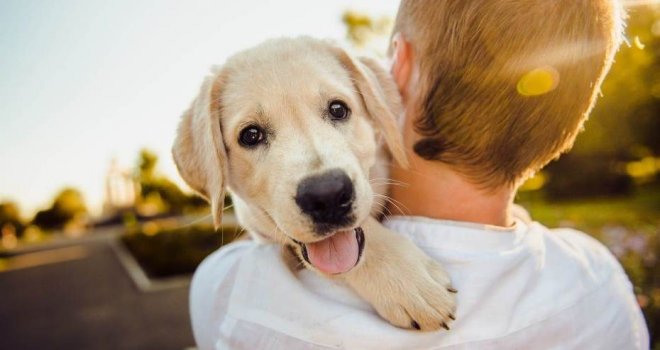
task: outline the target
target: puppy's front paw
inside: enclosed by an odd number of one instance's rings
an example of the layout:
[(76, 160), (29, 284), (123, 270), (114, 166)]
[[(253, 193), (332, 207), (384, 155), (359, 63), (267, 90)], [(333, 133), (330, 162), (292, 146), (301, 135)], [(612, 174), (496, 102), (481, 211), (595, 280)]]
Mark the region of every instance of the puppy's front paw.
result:
[(382, 296), (372, 304), (380, 315), (394, 325), (399, 327), (427, 331), (431, 331), (443, 328), (449, 331), (451, 322), (455, 320), (456, 300), (456, 291), (451, 285), (449, 277), (439, 264), (425, 256), (420, 256), (422, 261), (410, 266), (401, 266), (401, 269), (392, 269), (389, 278), (389, 282), (382, 286)]
[(375, 220), (367, 220), (364, 227), (366, 240), (362, 262), (350, 272), (344, 276), (349, 285), (371, 304), (380, 315), (394, 325), (403, 328), (431, 331), (442, 328), (449, 329), (456, 310), (456, 290), (452, 287), (449, 276), (438, 262), (430, 258), (408, 239), (403, 236), (388, 230)]

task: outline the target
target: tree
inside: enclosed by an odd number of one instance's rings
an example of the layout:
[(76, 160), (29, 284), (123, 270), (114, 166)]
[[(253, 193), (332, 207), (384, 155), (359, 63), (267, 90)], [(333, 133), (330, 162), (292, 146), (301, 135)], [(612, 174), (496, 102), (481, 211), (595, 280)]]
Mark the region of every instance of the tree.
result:
[(153, 152), (147, 149), (142, 149), (140, 152), (138, 164), (138, 177), (140, 182), (152, 180), (154, 177), (158, 160), (158, 156)]
[(660, 125), (660, 13), (657, 8), (645, 7), (631, 13), (627, 28), (628, 45), (623, 45), (617, 56), (614, 64), (602, 87), (602, 95), (585, 126), (585, 131), (579, 135), (570, 154), (563, 156), (546, 168), (549, 180), (545, 189), (551, 197), (558, 198), (576, 197), (579, 193), (583, 196), (597, 196), (629, 193), (633, 188), (633, 184), (636, 176), (651, 177), (651, 181), (657, 181), (657, 167), (641, 174), (630, 173), (628, 164), (648, 158), (656, 158), (660, 156), (660, 143), (657, 135)]
[(375, 18), (366, 14), (354, 11), (345, 11), (342, 17), (342, 21), (346, 27), (347, 33), (347, 38), (354, 47), (360, 50), (365, 51), (378, 56), (384, 56), (384, 50), (387, 46), (387, 41), (393, 25), (393, 19), (387, 16)]
[(64, 229), (66, 225), (77, 221), (79, 222), (84, 220), (87, 210), (83, 197), (79, 191), (73, 188), (66, 188), (57, 194), (50, 208), (38, 212), (31, 223), (45, 230), (59, 230)]
[(660, 102), (660, 12), (651, 8), (641, 8), (631, 13), (627, 26), (627, 36), (629, 44), (624, 44), (618, 53), (613, 66), (602, 86), (602, 96), (598, 101), (586, 126), (585, 132), (578, 137), (573, 152), (583, 154), (627, 155), (634, 158), (649, 154), (651, 149), (645, 138), (640, 136), (647, 132), (644, 117), (639, 111), (647, 105), (654, 105)]
[(137, 177), (140, 187), (140, 203), (144, 206), (152, 208), (151, 212), (156, 212), (174, 214), (182, 214), (188, 208), (198, 208), (206, 206), (204, 200), (196, 196), (191, 196), (184, 193), (176, 184), (166, 177), (158, 173), (156, 169), (158, 162), (158, 156), (153, 152), (144, 148), (140, 153), (137, 166)]
[(0, 203), (0, 230), (6, 227), (11, 227), (15, 231), (17, 236), (21, 236), (25, 228), (25, 226), (21, 218), (19, 209), (16, 203), (8, 201), (6, 202)]

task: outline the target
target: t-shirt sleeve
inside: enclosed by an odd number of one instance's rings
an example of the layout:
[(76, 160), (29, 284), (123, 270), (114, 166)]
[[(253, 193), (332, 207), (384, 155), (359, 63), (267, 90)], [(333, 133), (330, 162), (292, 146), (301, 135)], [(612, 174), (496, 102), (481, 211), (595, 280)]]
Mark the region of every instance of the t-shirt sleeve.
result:
[(200, 265), (195, 272), (191, 283), (189, 301), (191, 322), (195, 340), (199, 349), (214, 349), (216, 337), (222, 318), (226, 313), (228, 296), (231, 292), (231, 279), (238, 267), (243, 254), (255, 243), (250, 241), (244, 241), (227, 245), (208, 256)]
[(573, 229), (557, 229), (552, 232), (559, 237), (568, 245), (586, 259), (596, 274), (605, 277), (601, 289), (607, 292), (609, 301), (606, 307), (618, 315), (619, 326), (612, 328), (630, 341), (629, 345), (631, 349), (649, 349), (649, 339), (648, 328), (636, 298), (632, 284), (620, 263), (607, 247), (593, 237)]

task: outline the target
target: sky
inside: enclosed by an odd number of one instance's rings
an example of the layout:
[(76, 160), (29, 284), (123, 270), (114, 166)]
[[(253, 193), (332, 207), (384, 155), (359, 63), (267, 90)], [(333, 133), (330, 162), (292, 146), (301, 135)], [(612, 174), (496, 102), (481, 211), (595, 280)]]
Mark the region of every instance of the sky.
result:
[(92, 212), (99, 213), (103, 200), (105, 175), (113, 158), (126, 168), (133, 167), (140, 148), (149, 148), (160, 156), (159, 170), (182, 185), (170, 155), (170, 149), (180, 115), (189, 106), (210, 66), (221, 63), (234, 53), (272, 37), (306, 35), (343, 41), (346, 29), (341, 22), (341, 14), (348, 9), (362, 11), (376, 16), (395, 15), (399, 0), (276, 0), (211, 0), (187, 1), (163, 0), (58, 0), (2, 0), (0, 4), (0, 201), (15, 200), (26, 217), (50, 205), (55, 194), (65, 186), (72, 186), (82, 191)]

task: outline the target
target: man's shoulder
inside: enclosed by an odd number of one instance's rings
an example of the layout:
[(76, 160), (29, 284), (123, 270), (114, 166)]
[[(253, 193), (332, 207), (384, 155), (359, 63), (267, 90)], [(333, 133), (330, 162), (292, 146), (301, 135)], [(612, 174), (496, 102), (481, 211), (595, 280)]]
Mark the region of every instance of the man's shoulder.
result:
[(372, 310), (359, 307), (350, 296), (356, 297), (342, 284), (335, 280), (321, 277), (308, 271), (292, 268), (277, 244), (263, 244), (247, 241), (228, 245), (212, 254), (200, 265), (193, 278), (190, 295), (190, 309), (194, 335), (200, 348), (262, 348), (265, 343), (279, 342), (293, 349), (315, 349), (326, 348), (360, 323), (373, 323), (378, 317)]
[(607, 247), (593, 237), (583, 232), (569, 228), (548, 229), (544, 228), (543, 235), (546, 248), (548, 252), (548, 260), (555, 263), (562, 261), (564, 265), (554, 270), (557, 275), (576, 272), (572, 289), (583, 289), (586, 293), (580, 298), (580, 302), (572, 306), (566, 313), (577, 319), (592, 316), (595, 312), (599, 313), (600, 321), (591, 323), (590, 327), (584, 329), (581, 335), (586, 339), (598, 339), (610, 348), (630, 348), (641, 349), (648, 348), (648, 336), (644, 319), (635, 298), (632, 284), (620, 263)]
[(261, 261), (272, 261), (281, 257), (281, 250), (279, 246), (272, 244), (261, 244), (251, 240), (244, 240), (228, 244), (217, 250), (205, 258), (195, 271), (191, 284), (192, 293), (196, 290), (202, 290), (206, 293), (216, 293), (220, 288), (232, 289), (236, 279), (242, 277), (238, 274), (241, 266), (244, 262), (249, 261), (252, 266), (254, 262)]
[(547, 254), (551, 254), (555, 255), (559, 258), (578, 266), (590, 273), (594, 273), (601, 277), (605, 278), (612, 274), (625, 274), (619, 262), (605, 245), (593, 237), (581, 231), (571, 228), (560, 228), (550, 229), (537, 223), (532, 223), (532, 230), (538, 230), (542, 236)]
[(269, 275), (263, 271), (254, 268), (264, 264), (271, 272), (281, 264), (277, 264), (281, 255), (279, 246), (270, 244), (259, 244), (249, 239), (228, 244), (214, 252), (204, 259), (195, 272), (191, 282), (189, 302), (190, 314), (194, 336), (199, 347), (203, 349), (223, 348), (232, 347), (218, 344), (221, 339), (220, 333), (228, 330), (221, 328), (228, 323), (232, 307), (242, 295), (251, 292), (250, 286), (252, 281), (259, 278), (259, 275)]
[[(262, 341), (277, 339), (291, 348), (324, 348), (338, 345), (357, 348), (382, 348), (383, 342), (393, 349), (415, 348), (434, 348), (442, 344), (459, 344), (477, 342), (485, 349), (490, 344), (527, 344), (531, 338), (522, 329), (538, 329), (540, 335), (552, 328), (558, 333), (570, 331), (578, 323), (586, 323), (595, 310), (607, 310), (607, 319), (619, 319), (620, 329), (613, 335), (625, 342), (636, 334), (643, 333), (643, 323), (630, 288), (630, 283), (616, 260), (602, 244), (585, 234), (571, 229), (548, 229), (539, 224), (529, 223), (519, 229), (528, 233), (519, 237), (526, 242), (505, 251), (495, 263), (490, 252), (470, 260), (468, 255), (456, 261), (447, 258), (446, 267), (459, 287), (459, 321), (451, 333), (425, 337), (392, 327), (362, 304), (354, 303), (346, 288), (332, 280), (323, 278), (308, 271), (291, 271), (282, 257), (280, 246), (273, 244), (266, 245), (248, 241), (230, 244), (209, 256), (196, 272), (191, 290), (191, 313), (195, 337), (201, 348), (212, 348), (219, 341), (227, 340), (258, 344)], [(594, 334), (586, 338), (592, 340), (602, 338), (600, 334), (610, 323), (589, 321)], [(491, 280), (507, 292), (503, 294), (493, 293), (486, 280)], [(508, 322), (493, 322), (493, 316)], [(427, 252), (439, 254), (442, 259), (442, 250)], [(503, 310), (517, 310), (514, 315)]]
[(264, 255), (271, 255), (277, 253), (274, 245), (266, 245), (257, 243), (252, 240), (242, 240), (225, 245), (205, 258), (196, 271), (195, 275), (213, 272), (221, 272), (237, 265), (245, 258), (258, 258)]

